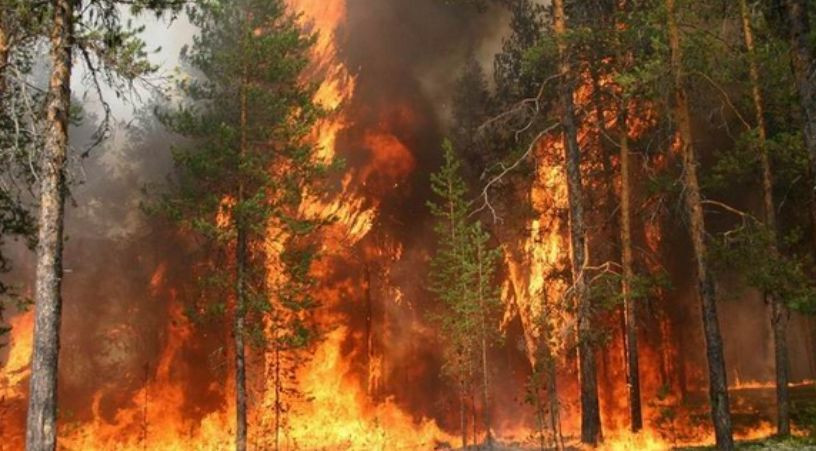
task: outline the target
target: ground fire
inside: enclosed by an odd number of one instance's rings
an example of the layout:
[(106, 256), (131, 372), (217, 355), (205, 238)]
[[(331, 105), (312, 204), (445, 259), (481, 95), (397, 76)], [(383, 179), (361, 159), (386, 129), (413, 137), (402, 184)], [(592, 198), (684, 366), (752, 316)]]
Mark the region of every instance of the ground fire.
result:
[[(816, 447), (816, 282), (812, 177), (813, 77), (804, 76), (812, 61), (807, 2), (786, 0), (773, 7), (746, 2), (719, 7), (716, 2), (351, 0), (222, 1), (152, 2), (90, 2), (51, 1), (43, 10), (11, 2), (0, 25), (1, 162), (10, 166), (0, 172), (0, 303), (0, 376), (0, 450), (191, 450), (678, 449), (738, 445)], [(173, 81), (157, 93), (136, 83), (155, 70), (131, 20), (159, 25), (168, 35), (143, 37), (150, 46), (176, 40), (185, 44)], [(59, 161), (59, 211), (68, 192), (67, 219), (59, 218), (56, 296), (44, 301), (48, 215), (11, 211), (47, 211), (47, 179)], [(108, 121), (111, 107), (103, 99), (128, 89), (151, 94), (126, 125)], [(55, 305), (58, 334), (54, 389), (37, 376), (52, 351), (43, 337)], [(92, 112), (69, 122), (57, 99), (60, 61), (67, 62), (67, 100)], [(66, 161), (51, 154), (59, 129), (64, 129)], [(85, 89), (71, 84), (71, 64), (84, 67)], [(26, 104), (47, 103), (42, 117)]]

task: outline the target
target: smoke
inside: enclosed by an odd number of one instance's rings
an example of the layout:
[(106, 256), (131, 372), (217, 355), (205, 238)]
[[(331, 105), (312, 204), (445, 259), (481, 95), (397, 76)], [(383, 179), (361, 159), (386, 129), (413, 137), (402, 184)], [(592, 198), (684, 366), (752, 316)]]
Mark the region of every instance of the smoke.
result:
[[(501, 34), (507, 23), (507, 17), (499, 7), (483, 13), (467, 6), (435, 0), (402, 1), (349, 0), (347, 23), (337, 34), (341, 59), (356, 78), (356, 93), (347, 110), (353, 124), (338, 137), (338, 149), (351, 167), (363, 171), (374, 164), (375, 170), (363, 183), (367, 195), (379, 203), (379, 214), (374, 228), (359, 246), (368, 249), (365, 260), (348, 271), (351, 286), (363, 287), (346, 302), (346, 315), (359, 338), (349, 338), (348, 355), (356, 359), (364, 387), (370, 359), (381, 362), (374, 397), (394, 396), (397, 403), (416, 416), (432, 417), (453, 429), (457, 412), (456, 387), (441, 376), (440, 337), (428, 316), (439, 307), (426, 288), (428, 260), (433, 248), (432, 220), (426, 205), (431, 198), (428, 175), (437, 170), (441, 160), (441, 143), (451, 120), (451, 93), (467, 58), (472, 57), (489, 62), (501, 43)], [(396, 173), (375, 165), (379, 155), (397, 145), (411, 153), (395, 157), (410, 160), (411, 173)], [(497, 375), (508, 380), (513, 378), (511, 371), (524, 354), (510, 352), (495, 358)], [(508, 401), (507, 409), (515, 410), (519, 404)], [(507, 385), (509, 391), (520, 387), (520, 383)], [(372, 133), (389, 139), (370, 139)]]
[[(111, 106), (112, 134), (97, 147), (91, 149), (87, 158), (78, 158), (79, 153), (89, 150), (104, 112), (84, 66), (78, 59), (72, 82), (73, 98), (83, 109), (83, 123), (69, 130), (73, 157), (70, 168), (71, 185), (66, 210), (63, 292), (63, 314), (60, 380), (61, 417), (70, 422), (89, 418), (92, 409), (99, 409), (104, 418), (112, 418), (118, 403), (128, 398), (128, 393), (144, 382), (145, 370), (160, 353), (167, 321), (165, 293), (158, 293), (151, 288), (151, 277), (161, 264), (176, 263), (171, 273), (181, 272), (182, 251), (173, 236), (157, 218), (147, 215), (141, 207), (146, 198), (144, 188), (150, 186), (160, 190), (173, 168), (169, 145), (174, 140), (154, 120), (149, 108), (158, 88), (165, 86), (178, 63), (179, 50), (191, 39), (192, 28), (184, 18), (171, 22), (147, 15), (134, 18), (134, 25), (144, 25), (148, 47), (155, 50), (150, 57), (159, 70), (148, 79), (137, 84), (127, 96), (119, 97), (109, 88), (102, 89), (104, 100)], [(34, 254), (21, 245), (14, 245), (10, 250), (15, 266), (9, 278), (29, 298), (33, 292)]]
[[(366, 298), (381, 322), (368, 324), (381, 348), (372, 351), (350, 337), (347, 347), (348, 358), (363, 360), (369, 351), (381, 353), (387, 364), (379, 396), (393, 396), (413, 414), (444, 419), (450, 407), (439, 401), (450, 391), (440, 379), (441, 360), (435, 342), (439, 338), (426, 319), (430, 297), (423, 285), (432, 236), (426, 202), (429, 197), (428, 176), (439, 165), (441, 141), (450, 112), (449, 92), (466, 58), (472, 54), (487, 61), (496, 48), (505, 17), (435, 0), (404, 1), (349, 0), (347, 27), (336, 32), (342, 60), (356, 78), (357, 91), (348, 109), (353, 124), (339, 136), (338, 151), (360, 175), (366, 196), (381, 206), (376, 226), (360, 246), (383, 249), (335, 276), (335, 283), (352, 282), (343, 310), (355, 336), (366, 327)], [(135, 24), (146, 26), (144, 37), (160, 72), (146, 85), (138, 85), (128, 98), (119, 98), (110, 90), (103, 90), (116, 122), (112, 136), (73, 168), (75, 180), (66, 213), (65, 277), (60, 389), (61, 409), (74, 421), (84, 421), (97, 414), (112, 422), (117, 410), (132, 401), (133, 393), (151, 378), (167, 340), (165, 332), (174, 320), (167, 310), (172, 296), (182, 296), (190, 281), (184, 269), (186, 248), (161, 220), (146, 215), (140, 207), (145, 200), (144, 186), (160, 190), (173, 168), (170, 147), (173, 140), (150, 116), (151, 88), (168, 87), (182, 47), (190, 43), (194, 28), (182, 17), (172, 23), (147, 15), (135, 19)], [(174, 362), (190, 377), (187, 386), (191, 416), (222, 408), (220, 397), (208, 392), (212, 382), (223, 378), (207, 361), (219, 348), (215, 330), (197, 332), (197, 342)], [(71, 131), (72, 145), (77, 151), (86, 149), (103, 111), (83, 67), (78, 66), (72, 87), (76, 98), (82, 99), (88, 121)], [(23, 249), (14, 250), (19, 263), (12, 277), (31, 294), (33, 256)], [(397, 149), (391, 161), (378, 155), (386, 148)], [(157, 288), (155, 279), (160, 272), (162, 281)]]
[[(342, 348), (361, 384), (375, 401), (391, 397), (415, 417), (431, 417), (455, 431), (456, 388), (442, 377), (439, 335), (427, 317), (437, 306), (426, 287), (428, 260), (435, 243), (426, 202), (430, 199), (429, 176), (441, 163), (440, 144), (451, 122), (451, 91), (467, 58), (473, 56), (491, 73), (493, 56), (499, 49), (509, 20), (504, 10), (494, 6), (487, 12), (440, 0), (348, 0), (348, 20), (335, 34), (342, 61), (356, 79), (356, 93), (346, 108), (350, 124), (338, 137), (337, 147), (369, 203), (379, 205), (375, 226), (351, 254), (355, 257), (332, 260), (332, 275), (321, 289), (343, 301), (335, 308), (351, 331)], [(73, 187), (67, 212), (63, 339), (61, 358), (61, 410), (76, 422), (90, 417), (95, 409), (109, 421), (153, 375), (176, 318), (167, 311), (171, 299), (183, 297), (191, 281), (186, 269), (189, 243), (181, 242), (166, 224), (142, 211), (145, 185), (160, 189), (173, 170), (170, 146), (174, 140), (149, 117), (150, 91), (140, 86), (133, 105), (106, 93), (119, 124), (113, 136), (76, 169), (81, 183)], [(666, 259), (677, 289), (666, 304), (675, 325), (673, 341), (685, 352), (677, 366), (693, 386), (702, 387), (705, 365), (695, 296), (690, 283), (689, 255), (681, 225), (665, 230), (671, 255)], [(747, 296), (751, 310), (732, 304), (722, 309), (729, 364), (748, 379), (770, 379), (769, 352), (764, 308), (757, 297)], [(225, 377), (210, 358), (221, 351), (224, 331), (201, 329), (172, 362), (176, 371), (183, 376), (189, 415), (194, 418), (224, 407), (221, 393), (210, 388)], [(494, 416), (500, 422), (518, 420), (519, 400), (528, 366), (521, 341), (521, 327), (515, 319), (508, 328), (507, 346), (491, 354), (493, 377), (502, 384), (495, 396)], [(183, 18), (171, 23), (146, 16), (137, 19), (145, 25), (148, 48), (162, 47), (152, 58), (162, 69), (153, 83), (164, 86), (179, 63), (178, 54), (196, 30)], [(13, 277), (30, 292), (33, 270), (31, 255), (21, 248), (16, 252), (19, 265)], [(92, 122), (72, 131), (72, 144), (79, 149), (87, 144), (94, 129)], [(80, 72), (73, 90), (80, 98), (88, 89)], [(102, 114), (98, 102), (88, 101), (85, 106), (90, 118)], [(756, 330), (752, 341), (741, 341), (746, 330)], [(762, 347), (762, 358), (741, 364), (756, 353)], [(805, 340), (798, 331), (792, 339), (798, 344)], [(376, 376), (370, 364), (380, 361)], [(794, 374), (811, 374), (799, 367)]]

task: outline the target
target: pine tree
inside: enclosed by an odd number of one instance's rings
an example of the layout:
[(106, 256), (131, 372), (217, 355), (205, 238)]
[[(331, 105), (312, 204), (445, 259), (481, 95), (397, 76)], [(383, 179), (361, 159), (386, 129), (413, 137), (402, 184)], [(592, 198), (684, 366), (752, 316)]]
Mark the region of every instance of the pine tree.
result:
[[(57, 375), (62, 302), (61, 298), (64, 209), (66, 190), (66, 165), (69, 155), (69, 117), (71, 113), (71, 81), (74, 58), (78, 53), (82, 58), (98, 88), (102, 79), (119, 92), (132, 87), (134, 81), (155, 70), (148, 60), (143, 42), (138, 38), (139, 28), (134, 29), (123, 23), (121, 6), (129, 6), (134, 14), (147, 8), (157, 11), (182, 4), (179, 0), (93, 0), (83, 7), (74, 0), (53, 0), (50, 4), (50, 76), (46, 99), (42, 151), (39, 158), (38, 221), (35, 284), (35, 319), (26, 438), (26, 447), (30, 450), (53, 450), (56, 446)], [(96, 136), (100, 140), (106, 136), (110, 124), (107, 113)]]
[[(315, 192), (330, 164), (319, 161), (308, 135), (323, 111), (312, 101), (316, 87), (301, 81), (315, 37), (302, 30), (296, 17), (281, 0), (244, 0), (203, 2), (190, 11), (191, 20), (200, 30), (191, 48), (186, 50), (182, 58), (202, 76), (191, 75), (179, 84), (186, 99), (178, 109), (160, 116), (172, 130), (193, 140), (193, 145), (177, 150), (174, 156), (179, 167), (179, 190), (164, 200), (162, 207), (186, 229), (205, 239), (207, 252), (202, 257), (203, 303), (195, 306), (203, 314), (221, 315), (231, 302), (236, 419), (236, 450), (247, 448), (247, 403), (245, 357), (248, 338), (257, 338), (258, 345), (271, 347), (274, 356), (275, 426), (275, 447), (279, 447), (279, 435), (282, 424), (285, 370), (282, 354), (291, 355), (311, 344), (314, 332), (308, 323), (308, 313), (316, 304), (310, 293), (314, 281), (309, 270), (317, 252), (313, 236), (322, 219), (302, 217), (300, 210), (306, 192)], [(228, 266), (218, 259), (228, 256)]]
[[(776, 208), (773, 191), (774, 183), (767, 143), (767, 127), (765, 117), (765, 104), (761, 90), (760, 73), (757, 60), (753, 29), (753, 23), (747, 0), (740, 0), (740, 12), (745, 46), (747, 53), (751, 90), (756, 122), (757, 146), (761, 163), (763, 199), (765, 226), (770, 234), (768, 249), (770, 256), (778, 257)], [(787, 334), (787, 319), (788, 313), (781, 300), (772, 293), (765, 292), (771, 307), (771, 321), (773, 334), (776, 374), (777, 414), (777, 431), (779, 435), (786, 436), (790, 434), (790, 407)]]
[(457, 378), (460, 392), (460, 428), (463, 448), (468, 446), (466, 419), (466, 387), (469, 376), (465, 360), (472, 349), (472, 337), (467, 333), (470, 327), (466, 322), (468, 318), (457, 318), (447, 312), (457, 310), (469, 295), (468, 281), (464, 272), (467, 238), (467, 225), (468, 205), (465, 199), (467, 188), (459, 173), (461, 165), (456, 159), (451, 142), (446, 142), (443, 147), (444, 153), (444, 162), (438, 173), (431, 174), (431, 186), (434, 194), (440, 198), (439, 203), (428, 203), (432, 213), (437, 219), (435, 230), (440, 244), (431, 262), (432, 271), (430, 289), (434, 292), (441, 303), (445, 313), (440, 313), (440, 321), (449, 342), (447, 350), (448, 360), (446, 366), (453, 377)]
[(563, 0), (553, 0), (552, 7), (553, 31), (557, 42), (559, 57), (559, 89), (561, 124), (563, 129), (565, 160), (570, 212), (570, 250), (572, 277), (572, 290), (577, 314), (579, 375), (581, 390), (581, 442), (593, 445), (598, 443), (602, 437), (594, 347), (591, 341), (592, 311), (585, 271), (587, 260), (587, 246), (586, 227), (584, 223), (584, 212), (583, 185), (581, 171), (581, 150), (577, 139), (578, 127), (576, 123), (572, 84), (576, 78), (571, 69), (567, 35), (567, 21)]
[(466, 416), (465, 408), (474, 367), (480, 367), (482, 390), (482, 406), (486, 446), (493, 447), (490, 418), (490, 369), (488, 359), (488, 350), (499, 337), (497, 329), (500, 300), (495, 281), (498, 262), (500, 255), (498, 249), (490, 247), (490, 236), (479, 221), (470, 220), (469, 203), (466, 199), (467, 187), (460, 173), (461, 165), (450, 142), (446, 141), (443, 146), (444, 162), (439, 171), (431, 175), (431, 188), (439, 200), (428, 204), (432, 213), (437, 219), (435, 229), (438, 239), (438, 248), (431, 261), (432, 270), (430, 288), (442, 304), (437, 317), (447, 344), (448, 372), (458, 380), (460, 391), (460, 423), (463, 447), (467, 447)]
[(691, 119), (685, 86), (685, 77), (682, 44), (678, 23), (675, 0), (666, 0), (668, 33), (674, 91), (674, 119), (677, 124), (677, 131), (684, 172), (685, 211), (689, 221), (689, 231), (693, 247), (695, 263), (695, 274), (699, 299), (701, 304), (709, 374), (709, 388), (712, 418), (716, 435), (717, 446), (721, 449), (734, 449), (732, 427), (722, 338), (717, 315), (715, 285), (708, 263), (709, 258), (706, 241), (701, 192), (698, 176), (698, 164), (691, 126)]
[(809, 2), (805, 0), (785, 0), (784, 4), (787, 12), (794, 72), (801, 108), (803, 112), (802, 124), (803, 134), (811, 165), (811, 177), (816, 177), (816, 68), (814, 68), (814, 51), (811, 44), (811, 30), (809, 12)]
[[(635, 273), (634, 269), (632, 217), (632, 202), (634, 187), (631, 162), (632, 158), (629, 137), (629, 110), (632, 99), (632, 87), (619, 83), (620, 92), (617, 104), (617, 127), (618, 131), (620, 187), (619, 197), (620, 201), (619, 215), (622, 276), (621, 281), (621, 295), (623, 302), (624, 352), (629, 403), (630, 427), (633, 432), (638, 432), (643, 426), (641, 402), (641, 389), (639, 368), (638, 328), (637, 321), (638, 315), (637, 300), (634, 294)], [(616, 11), (618, 17), (615, 23), (615, 29), (611, 31), (615, 71), (619, 77), (630, 68), (633, 52), (626, 50), (623, 44), (625, 40), (621, 29), (626, 29), (622, 24), (625, 20), (629, 5), (619, 4)]]
[[(31, 75), (36, 43), (43, 30), (44, 12), (33, 9), (29, 3), (18, 0), (6, 0), (0, 3), (0, 274), (7, 272), (12, 268), (13, 260), (3, 251), (6, 240), (27, 240), (30, 248), (34, 246), (35, 225), (31, 213), (33, 209), (28, 194), (36, 183), (35, 174), (31, 169), (30, 162), (34, 159), (41, 136), (38, 126), (41, 118), (33, 109), (43, 101), (41, 93), (27, 85), (28, 79)], [(15, 284), (0, 278), (0, 347), (3, 347), (2, 337), (10, 330), (3, 325), (3, 310), (10, 303), (23, 303)]]

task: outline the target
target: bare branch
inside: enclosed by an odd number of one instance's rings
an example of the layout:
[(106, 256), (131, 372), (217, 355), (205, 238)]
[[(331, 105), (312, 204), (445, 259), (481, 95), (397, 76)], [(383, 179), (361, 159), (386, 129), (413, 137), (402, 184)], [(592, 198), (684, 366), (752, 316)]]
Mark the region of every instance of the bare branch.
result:
[(754, 128), (749, 124), (736, 107), (731, 100), (730, 97), (724, 89), (710, 77), (706, 74), (702, 72), (694, 70), (689, 73), (696, 75), (704, 79), (712, 86), (719, 91), (726, 103), (729, 107), (735, 114), (745, 127), (749, 130)]
[(560, 126), (560, 122), (556, 122), (538, 133), (532, 141), (525, 152), (509, 166), (504, 167), (502, 171), (487, 182), (483, 188), (479, 197), (484, 201), (482, 205), (471, 213), (472, 216), (489, 208), (495, 224), (501, 222), (501, 218), (499, 218), (493, 206), (490, 201), (489, 194), (490, 189), (507, 175), (521, 165), (521, 163), (529, 157), (533, 152), (539, 141), (545, 136)]

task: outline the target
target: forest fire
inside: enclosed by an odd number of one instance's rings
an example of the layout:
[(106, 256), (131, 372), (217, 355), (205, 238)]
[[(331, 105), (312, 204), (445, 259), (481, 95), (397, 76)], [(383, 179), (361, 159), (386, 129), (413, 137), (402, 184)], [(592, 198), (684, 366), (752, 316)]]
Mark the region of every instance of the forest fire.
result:
[[(201, 243), (189, 237), (155, 238), (156, 256), (134, 244), (133, 260), (150, 272), (133, 278), (139, 289), (121, 288), (122, 309), (82, 308), (107, 294), (75, 285), (67, 296), (63, 341), (78, 357), (61, 361), (58, 450), (233, 450), (240, 441), (242, 398), (246, 403), (246, 445), (249, 450), (548, 449), (659, 450), (716, 444), (710, 409), (706, 330), (701, 325), (696, 276), (685, 230), (665, 204), (684, 194), (672, 176), (650, 177), (677, 169), (690, 143), (664, 123), (670, 103), (649, 98), (646, 88), (629, 98), (631, 80), (613, 75), (620, 55), (596, 57), (602, 73), (580, 66), (577, 87), (555, 76), (542, 80), (536, 97), (509, 101), (534, 117), (520, 128), (503, 109), (487, 101), (472, 135), (482, 134), (484, 124), (504, 124), (495, 156), (476, 138), (455, 143), (465, 162), (460, 167), (441, 160), (442, 136), (450, 131), (450, 107), (435, 105), (435, 94), (455, 90), (448, 64), (464, 58), (447, 48), (429, 57), (422, 44), (443, 37), (469, 57), (496, 44), (476, 42), (482, 28), (507, 28), (505, 13), (489, 17), (476, 8), (463, 18), (451, 3), (347, 0), (285, 0), (299, 27), (310, 33), (309, 62), (296, 77), (304, 85), (320, 80), (309, 95), (320, 111), (304, 135), (317, 146), (310, 163), (327, 165), (326, 186), (294, 182), (295, 165), (263, 165), (268, 177), (298, 186), (294, 212), (279, 210), (246, 228), (239, 215), (250, 177), (239, 178), (235, 195), (220, 193), (209, 233), (236, 242), (205, 265), (229, 267), (229, 274), (207, 280), (190, 261)], [(720, 322), (725, 340), (733, 435), (738, 440), (764, 439), (777, 433), (771, 324), (765, 321), (771, 295), (751, 285), (736, 315)], [(25, 449), (35, 311), (12, 314), (7, 346), (0, 349), (0, 449)], [(247, 167), (246, 154), (294, 131), (265, 130), (249, 139), (247, 95), (267, 81), (252, 84), (246, 68), (238, 90), (239, 127), (219, 135), (217, 141), (240, 136), (239, 170)], [(561, 72), (570, 68), (556, 32), (555, 40), (515, 49), (523, 39), (504, 39), (502, 51), (525, 61), (505, 70), (517, 76), (530, 57), (559, 59)], [(600, 418), (599, 444), (585, 434), (586, 358), (579, 350), (590, 340)], [(791, 355), (813, 354), (812, 317), (789, 313)], [(816, 388), (813, 363), (793, 362), (788, 389), (808, 403)], [(449, 260), (474, 258), (458, 267), (474, 286), (447, 286), (434, 277), (465, 277), (439, 266), (439, 249), (451, 245)], [(571, 174), (565, 93), (569, 92), (574, 137), (583, 154)], [(465, 198), (462, 214), (453, 203), (435, 205), (446, 166), (462, 172), (446, 179), (450, 197)], [(449, 303), (445, 290), (456, 291), (466, 305), (456, 305), (461, 329), (439, 319)], [(485, 91), (500, 91), (502, 60), (498, 57)], [(575, 209), (575, 171), (583, 178), (583, 213)], [(558, 17), (525, 0), (510, 9)], [(293, 122), (312, 112), (300, 102), (283, 116)], [(582, 327), (581, 302), (592, 303), (590, 335)], [(403, 25), (432, 29), (403, 43)], [(538, 114), (548, 106), (562, 117), (551, 128)], [(636, 386), (642, 427), (633, 422), (632, 385)], [(755, 216), (728, 207), (747, 230)], [(759, 338), (742, 346), (741, 335), (760, 324)], [(637, 340), (637, 383), (631, 379), (633, 335)], [(214, 321), (198, 306), (201, 300), (217, 306)], [(620, 214), (630, 179), (633, 207)], [(484, 281), (483, 266), (493, 254), (498, 262)], [(577, 212), (584, 215), (584, 231), (572, 228)], [(454, 225), (455, 218), (479, 223), (475, 229)], [(539, 27), (513, 16), (511, 27)], [(423, 23), (429, 11), (442, 16), (438, 23)], [(637, 305), (634, 325), (626, 314), (631, 301)], [(486, 314), (495, 284), (496, 312)], [(734, 268), (721, 269), (728, 290)], [(762, 348), (755, 360), (744, 356), (752, 346)], [(806, 426), (793, 422), (794, 435), (806, 435)], [(264, 235), (247, 245), (247, 230)], [(208, 283), (229, 293), (199, 290)], [(292, 262), (306, 261), (305, 269), (289, 270)], [(495, 320), (496, 337), (489, 336), (487, 322)], [(262, 262), (255, 273), (241, 265)], [(251, 37), (261, 40), (265, 33), (256, 27)], [(727, 313), (738, 308), (719, 300)], [(622, 36), (631, 28), (612, 25)], [(259, 275), (258, 286), (243, 281)]]

